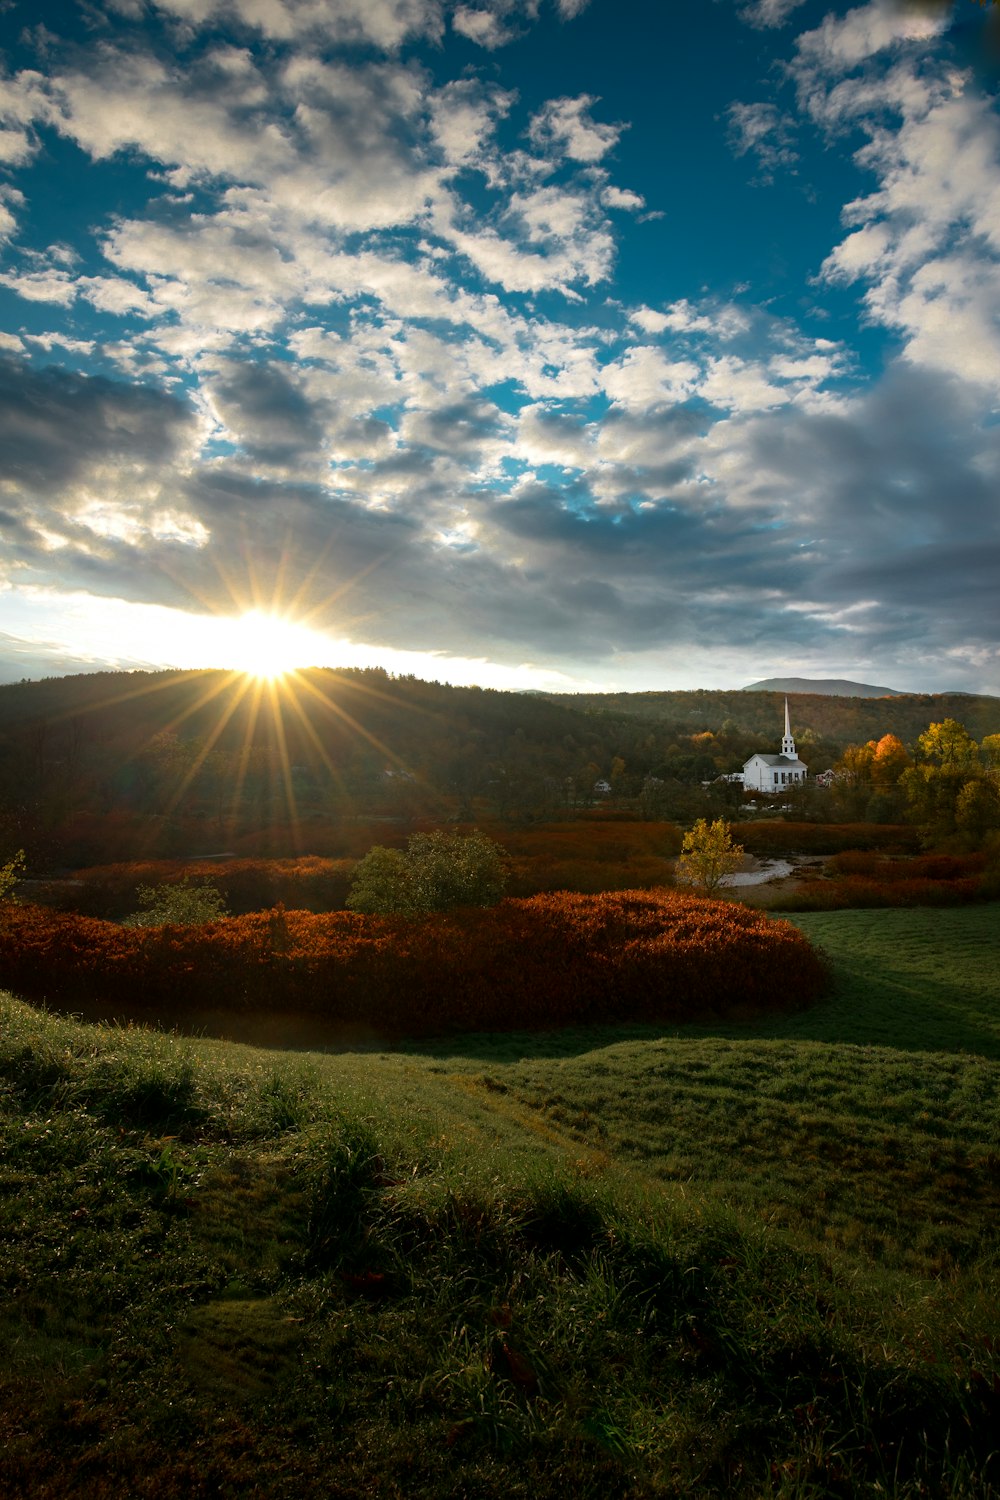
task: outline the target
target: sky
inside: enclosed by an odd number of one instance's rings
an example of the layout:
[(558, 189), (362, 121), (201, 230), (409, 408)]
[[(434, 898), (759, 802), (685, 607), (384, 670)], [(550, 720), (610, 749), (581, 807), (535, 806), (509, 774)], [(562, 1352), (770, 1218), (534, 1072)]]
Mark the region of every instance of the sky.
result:
[(773, 676), (844, 677), (910, 691), (1000, 692), (1000, 157), (998, 20), (970, 1), (674, 0), (0, 0), (0, 680), (135, 666), (374, 665), (441, 681), (552, 691), (730, 688)]

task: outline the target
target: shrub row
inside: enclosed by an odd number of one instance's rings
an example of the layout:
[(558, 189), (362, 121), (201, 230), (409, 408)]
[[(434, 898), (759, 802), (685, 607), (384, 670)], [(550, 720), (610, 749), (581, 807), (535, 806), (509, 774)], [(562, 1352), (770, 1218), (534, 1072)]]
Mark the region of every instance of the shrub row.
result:
[(891, 824), (825, 824), (781, 821), (773, 819), (741, 822), (733, 827), (737, 841), (753, 854), (807, 853), (834, 854), (843, 851), (879, 850), (896, 853), (916, 852), (920, 846), (917, 829), (908, 826)]
[(773, 1008), (790, 996), (805, 1004), (821, 992), (823, 964), (805, 937), (789, 925), (738, 905), (667, 892), (630, 891), (593, 897), (560, 893), (410, 920), (367, 917), (348, 912), (316, 914), (278, 909), (193, 927), (126, 929), (102, 920), (27, 906), (10, 909), (0, 927), (0, 983), (25, 996), (67, 1006), (86, 1000), (168, 1021), (175, 1013), (222, 1008), (320, 1014), (334, 1024), (363, 1025), (386, 1034), (429, 1034), (451, 1029), (498, 1030), (624, 1020), (673, 1021)]
[(988, 887), (980, 875), (936, 880), (924, 878), (893, 878), (886, 880), (852, 875), (833, 880), (802, 881), (796, 889), (781, 892), (771, 904), (771, 909), (785, 911), (822, 911), (863, 908), (930, 906), (953, 906), (996, 897), (997, 891)]
[(826, 867), (829, 873), (838, 876), (861, 876), (883, 883), (916, 880), (945, 882), (976, 877), (982, 874), (986, 867), (986, 856), (981, 853), (963, 855), (931, 854), (898, 860), (888, 859), (872, 852), (852, 850), (837, 854), (830, 859)]
[(73, 882), (52, 882), (36, 892), (41, 904), (99, 917), (120, 918), (136, 911), (136, 887), (179, 883), (186, 878), (196, 884), (209, 880), (222, 894), (233, 914), (244, 914), (281, 904), (314, 912), (343, 908), (355, 865), (354, 859), (333, 860), (311, 856), (284, 860), (239, 859), (174, 861), (152, 860), (86, 868), (75, 873)]

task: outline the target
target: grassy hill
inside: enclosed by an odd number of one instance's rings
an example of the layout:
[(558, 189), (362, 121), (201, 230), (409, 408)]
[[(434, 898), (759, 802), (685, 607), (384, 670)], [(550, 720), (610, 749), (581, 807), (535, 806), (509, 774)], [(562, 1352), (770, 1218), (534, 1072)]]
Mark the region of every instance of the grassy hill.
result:
[(799, 922), (828, 952), (835, 983), (822, 1005), (745, 1028), (622, 1029), (471, 1037), (387, 1052), (289, 1053), (84, 1025), (0, 1000), (0, 1423), (0, 1493), (7, 1497), (372, 1496), (990, 1495), (997, 1492), (1000, 1351), (996, 1338), (1000, 1188), (1000, 1013), (997, 1002), (997, 906), (968, 909), (812, 914)]

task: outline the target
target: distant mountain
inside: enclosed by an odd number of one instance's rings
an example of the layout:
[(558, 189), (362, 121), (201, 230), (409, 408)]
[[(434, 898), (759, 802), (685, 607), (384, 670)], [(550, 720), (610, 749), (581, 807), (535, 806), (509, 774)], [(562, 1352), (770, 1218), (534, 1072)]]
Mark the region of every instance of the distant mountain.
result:
[(908, 696), (905, 693), (885, 687), (837, 679), (820, 680), (790, 677), (767, 679), (748, 685), (742, 691), (765, 691), (863, 698), (896, 697)]

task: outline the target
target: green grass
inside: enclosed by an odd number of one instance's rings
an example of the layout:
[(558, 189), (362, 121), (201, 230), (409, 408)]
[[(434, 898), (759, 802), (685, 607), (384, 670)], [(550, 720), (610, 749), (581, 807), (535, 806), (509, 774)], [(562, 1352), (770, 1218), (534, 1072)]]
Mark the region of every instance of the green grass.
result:
[(389, 1052), (286, 1053), (58, 1019), (14, 1000), (0, 1000), (0, 1490), (5, 1497), (356, 1496), (988, 1496), (1000, 1491), (1000, 1342), (997, 1337), (1000, 1080), (998, 907), (811, 914), (795, 919), (829, 953), (834, 985), (822, 1005), (741, 1028), (626, 1029), (458, 1039)]

